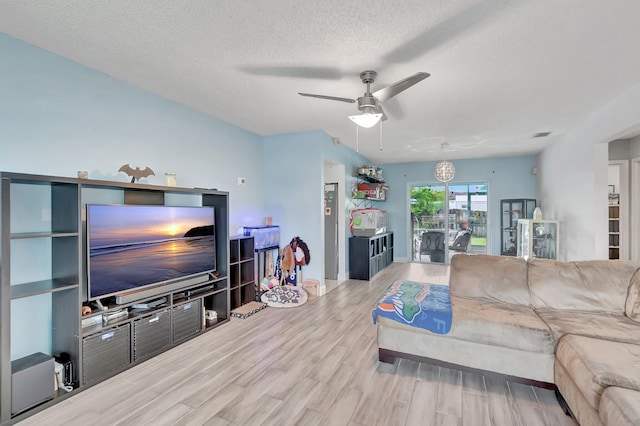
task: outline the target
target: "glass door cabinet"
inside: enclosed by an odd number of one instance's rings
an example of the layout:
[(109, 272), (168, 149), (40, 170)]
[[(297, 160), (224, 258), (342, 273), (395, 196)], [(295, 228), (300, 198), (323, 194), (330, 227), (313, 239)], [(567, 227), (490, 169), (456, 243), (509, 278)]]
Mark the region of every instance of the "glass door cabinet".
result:
[(517, 225), (519, 219), (533, 218), (533, 212), (536, 206), (536, 199), (505, 199), (500, 201), (501, 207), (501, 255), (510, 256), (517, 256), (518, 238)]
[(559, 222), (554, 220), (544, 220), (520, 219), (518, 222), (518, 239), (517, 256), (526, 259), (532, 258), (553, 259), (557, 260), (559, 248)]

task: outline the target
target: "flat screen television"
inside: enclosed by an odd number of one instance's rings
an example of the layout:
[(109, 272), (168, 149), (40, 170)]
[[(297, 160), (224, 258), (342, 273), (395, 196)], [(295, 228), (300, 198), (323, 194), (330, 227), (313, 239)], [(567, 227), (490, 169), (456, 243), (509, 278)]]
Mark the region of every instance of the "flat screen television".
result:
[(87, 266), (88, 300), (96, 300), (143, 288), (184, 279), (211, 272), (216, 269), (215, 213), (214, 207), (195, 207), (116, 205), (94, 205), (87, 205), (87, 245), (88, 257)]

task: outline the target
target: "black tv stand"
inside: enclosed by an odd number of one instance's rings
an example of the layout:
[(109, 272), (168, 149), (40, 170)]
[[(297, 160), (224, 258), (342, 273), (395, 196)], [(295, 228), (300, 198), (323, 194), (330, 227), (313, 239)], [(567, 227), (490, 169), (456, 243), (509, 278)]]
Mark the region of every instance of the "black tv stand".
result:
[[(229, 194), (222, 191), (86, 179), (0, 172), (0, 212), (2, 217), (0, 257), (2, 272), (0, 279), (0, 348), (3, 354), (0, 361), (0, 425), (16, 423), (130, 367), (229, 321), (230, 316), (229, 215)], [(109, 297), (93, 301), (87, 301), (87, 280), (85, 266), (87, 262), (85, 204), (167, 205), (215, 207), (217, 277), (210, 273), (155, 288), (150, 292), (124, 296), (118, 300)], [(51, 400), (19, 413), (11, 413), (12, 385), (10, 343), (17, 333), (30, 333), (37, 328), (37, 336), (44, 335), (47, 339), (23, 339), (25, 352), (42, 352), (43, 341), (48, 341), (50, 346), (43, 351), (54, 354), (69, 353), (74, 389), (69, 392), (52, 392)], [(167, 296), (167, 303), (145, 310), (131, 310), (132, 303), (143, 303)], [(210, 284), (214, 285), (207, 290), (182, 299), (175, 297), (178, 292), (190, 291)], [(108, 324), (103, 323), (103, 314), (115, 313), (125, 309), (126, 315), (115, 318)], [(204, 313), (207, 309), (217, 312), (217, 321), (205, 324)], [(11, 276), (35, 276), (33, 282), (11, 283)], [(49, 321), (34, 324), (33, 311), (44, 312)], [(94, 309), (92, 313), (81, 317), (82, 301)], [(27, 265), (42, 265), (37, 274), (31, 274)], [(40, 218), (40, 211), (47, 211), (51, 218), (44, 223)], [(34, 245), (47, 246), (50, 250), (31, 250)], [(28, 305), (30, 309), (15, 309), (16, 304)]]

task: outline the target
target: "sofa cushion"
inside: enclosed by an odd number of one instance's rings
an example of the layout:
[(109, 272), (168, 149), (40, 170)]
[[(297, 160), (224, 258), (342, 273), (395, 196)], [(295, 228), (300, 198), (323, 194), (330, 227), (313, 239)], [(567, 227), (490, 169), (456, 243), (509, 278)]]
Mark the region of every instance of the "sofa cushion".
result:
[(630, 261), (621, 261), (599, 260), (572, 262), (562, 262), (544, 259), (531, 259), (528, 263), (528, 278), (532, 302), (535, 307), (567, 310), (596, 311), (623, 314), (630, 279), (638, 268), (638, 264)]
[[(531, 308), (520, 305), (497, 303), (468, 299), (451, 296), (453, 319), (450, 333), (438, 336), (488, 345), (501, 346), (526, 351), (552, 354), (554, 350), (554, 340), (550, 330)], [(407, 327), (417, 333), (434, 334), (427, 330), (398, 323), (379, 316), (378, 322), (389, 327)]]
[(572, 379), (570, 374), (566, 370), (556, 359), (554, 365), (554, 382), (560, 394), (567, 404), (578, 423), (583, 426), (602, 426), (603, 424), (600, 418), (597, 408), (593, 408), (587, 401), (583, 395), (581, 390)]
[(625, 304), (625, 314), (631, 319), (637, 322), (640, 322), (640, 269), (638, 269), (633, 276), (630, 283)]
[(600, 404), (601, 395), (606, 387), (613, 386), (636, 390), (640, 390), (640, 371), (637, 367), (640, 363), (640, 346), (632, 344), (608, 341), (604, 340), (572, 335), (566, 335), (559, 342), (556, 353), (556, 361), (562, 365), (591, 407), (597, 410)]
[(629, 319), (625, 315), (597, 312), (565, 311), (549, 309), (535, 309), (540, 318), (549, 326), (557, 343), (563, 335), (570, 334), (636, 344), (640, 344), (640, 324)]
[(603, 392), (600, 403), (599, 414), (604, 424), (608, 425), (625, 426), (629, 426), (640, 425), (640, 392), (618, 387), (608, 387)]
[(501, 256), (456, 254), (451, 261), (449, 285), (452, 296), (523, 305), (530, 305), (530, 294), (527, 282), (527, 262), (520, 258)]
[(377, 327), (377, 343), (379, 349), (393, 351), (440, 361), (465, 367), (495, 372), (500, 374), (534, 380), (549, 383), (554, 383), (554, 354), (519, 350), (504, 346), (488, 345), (452, 338), (447, 335), (435, 334), (427, 332), (418, 332), (416, 328), (385, 318), (381, 318)]

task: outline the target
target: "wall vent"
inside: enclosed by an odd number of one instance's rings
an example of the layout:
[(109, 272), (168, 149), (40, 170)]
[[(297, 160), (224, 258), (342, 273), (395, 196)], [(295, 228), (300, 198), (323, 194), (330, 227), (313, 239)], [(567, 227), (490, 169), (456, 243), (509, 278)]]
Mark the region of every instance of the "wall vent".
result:
[(546, 131), (548, 132), (539, 132), (533, 135), (535, 136), (532, 137), (536, 138), (540, 138), (549, 136), (551, 133), (551, 131)]

